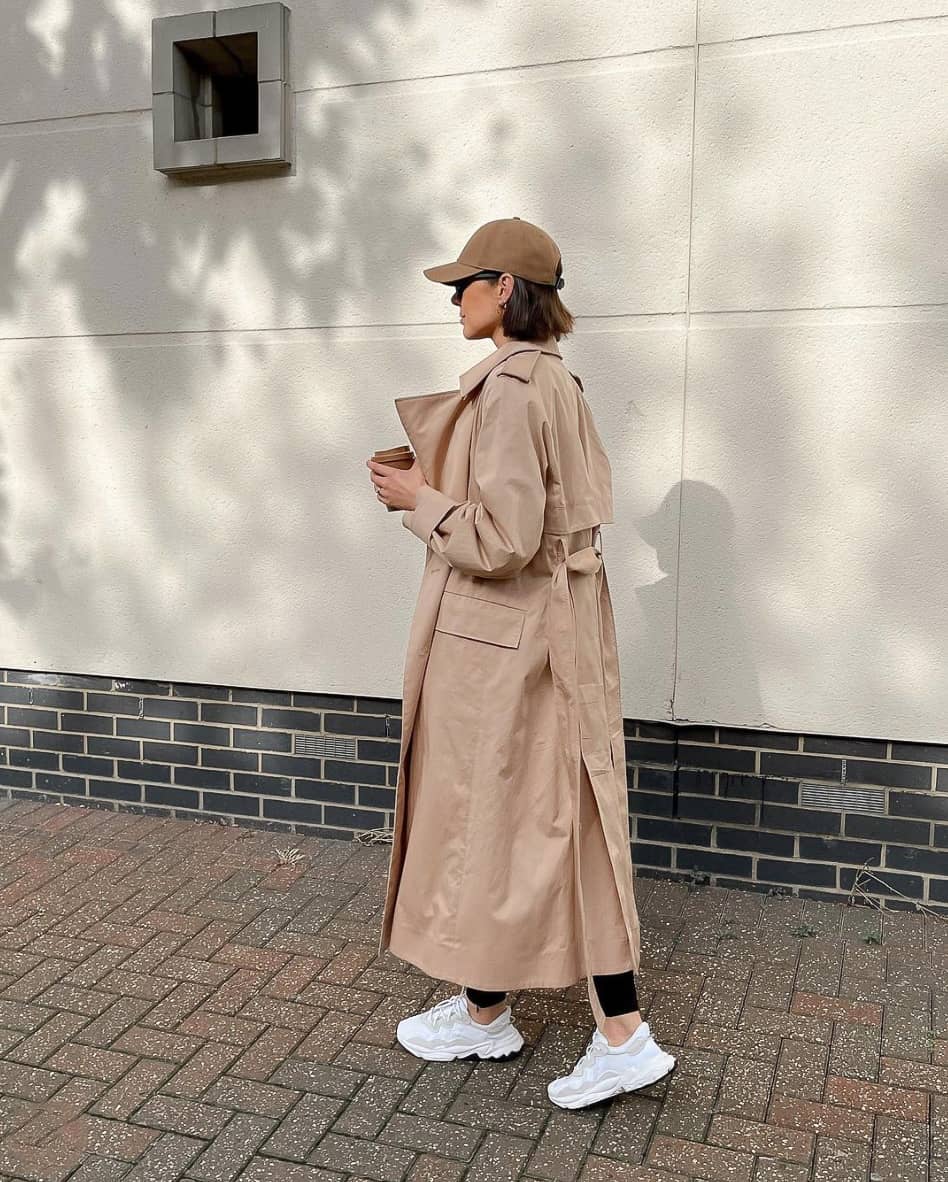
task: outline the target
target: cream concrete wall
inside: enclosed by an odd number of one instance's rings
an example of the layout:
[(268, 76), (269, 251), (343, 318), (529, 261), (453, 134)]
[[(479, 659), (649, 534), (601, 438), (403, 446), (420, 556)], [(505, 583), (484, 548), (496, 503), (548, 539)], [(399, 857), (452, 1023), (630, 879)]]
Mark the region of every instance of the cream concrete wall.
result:
[(444, 290), (423, 280), (420, 267), (451, 258), (481, 221), (516, 213), (549, 228), (564, 249), (567, 303), (581, 318), (563, 353), (582, 378), (614, 464), (617, 520), (603, 535), (619, 626), (625, 715), (945, 742), (948, 717), (945, 438), (944, 76), (948, 65), (948, 0), (780, 0), (669, 0), (579, 8), (568, 3), (296, 4), (291, 20), (296, 164), (290, 176), (207, 185), (171, 181), (151, 169), (150, 18), (195, 10), (182, 0), (21, 5), (5, 0), (0, 89), (0, 665), (395, 697), (424, 547), (375, 501), (363, 457), (401, 438), (393, 397), (447, 388), (490, 347), (464, 341)]

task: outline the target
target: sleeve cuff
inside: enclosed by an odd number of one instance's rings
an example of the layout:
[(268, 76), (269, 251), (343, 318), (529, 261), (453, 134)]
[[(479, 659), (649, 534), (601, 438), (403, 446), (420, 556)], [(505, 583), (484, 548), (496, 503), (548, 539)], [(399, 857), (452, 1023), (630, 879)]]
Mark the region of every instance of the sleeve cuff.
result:
[(450, 510), (461, 503), (452, 499), (437, 489), (426, 485), (419, 490), (415, 509), (403, 513), (402, 524), (427, 544), (434, 529)]

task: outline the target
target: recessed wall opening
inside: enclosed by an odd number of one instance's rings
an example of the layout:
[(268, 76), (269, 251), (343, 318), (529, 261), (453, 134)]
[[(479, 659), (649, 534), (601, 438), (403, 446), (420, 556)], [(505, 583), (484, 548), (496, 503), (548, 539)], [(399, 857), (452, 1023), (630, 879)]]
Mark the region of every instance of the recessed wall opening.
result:
[(289, 8), (279, 0), (268, 0), (230, 8), (152, 18), (152, 111), (154, 168), (168, 175), (190, 175), (203, 181), (239, 170), (246, 176), (285, 175), (292, 164), (291, 112), (294, 104), (289, 77)]
[(174, 141), (182, 141), (241, 135), (256, 135), (259, 129), (258, 78), (258, 48), (256, 32), (244, 32), (227, 36), (176, 41), (174, 45), (176, 92), (174, 123)]

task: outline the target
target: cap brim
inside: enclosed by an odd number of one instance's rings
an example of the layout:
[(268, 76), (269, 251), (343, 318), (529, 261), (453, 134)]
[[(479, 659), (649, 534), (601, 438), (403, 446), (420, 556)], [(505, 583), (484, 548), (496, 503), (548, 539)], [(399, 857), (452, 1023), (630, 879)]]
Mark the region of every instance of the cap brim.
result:
[(457, 262), (450, 263), (426, 269), (422, 272), (426, 278), (436, 283), (449, 284), (478, 273), (482, 269)]

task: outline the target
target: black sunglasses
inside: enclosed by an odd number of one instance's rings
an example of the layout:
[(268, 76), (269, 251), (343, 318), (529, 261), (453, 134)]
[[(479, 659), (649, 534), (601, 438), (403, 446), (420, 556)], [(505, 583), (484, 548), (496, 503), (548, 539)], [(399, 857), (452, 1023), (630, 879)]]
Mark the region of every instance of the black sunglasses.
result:
[(450, 285), (455, 288), (455, 296), (460, 300), (465, 289), (472, 283), (480, 279), (495, 278), (499, 278), (501, 272), (491, 271), (482, 271), (454, 282)]

